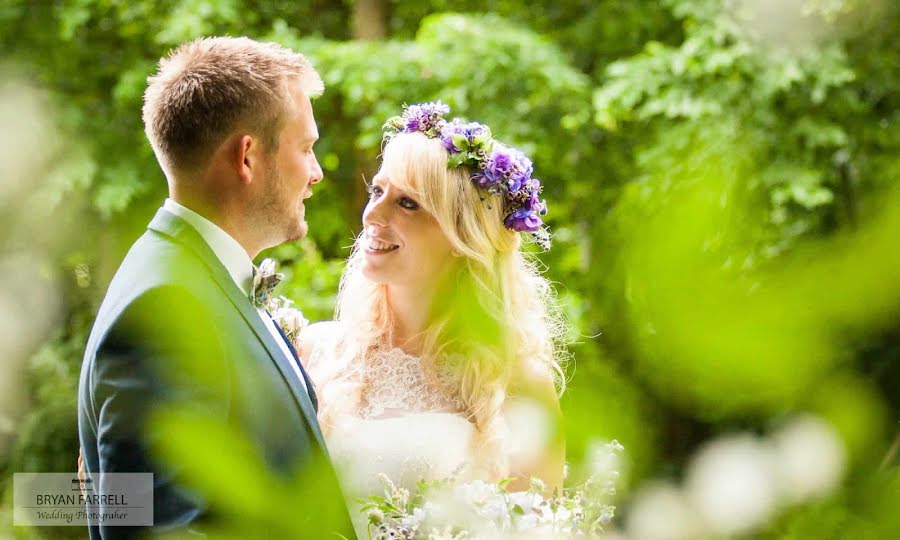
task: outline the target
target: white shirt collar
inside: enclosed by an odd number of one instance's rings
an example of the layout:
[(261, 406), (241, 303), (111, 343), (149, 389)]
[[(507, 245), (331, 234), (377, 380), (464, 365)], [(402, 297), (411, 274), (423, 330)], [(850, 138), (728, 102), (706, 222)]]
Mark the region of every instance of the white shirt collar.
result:
[(252, 261), (246, 251), (235, 239), (214, 223), (170, 198), (166, 198), (163, 207), (193, 226), (225, 267), (236, 284), (245, 294), (249, 294), (252, 277), (253, 267)]

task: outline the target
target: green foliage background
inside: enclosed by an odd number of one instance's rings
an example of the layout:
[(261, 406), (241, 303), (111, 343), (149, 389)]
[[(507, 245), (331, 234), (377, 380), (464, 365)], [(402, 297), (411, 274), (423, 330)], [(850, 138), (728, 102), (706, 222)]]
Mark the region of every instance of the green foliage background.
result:
[[(900, 230), (900, 40), (900, 7), (891, 1), (811, 0), (789, 3), (787, 21), (775, 20), (746, 2), (711, 0), (382, 2), (387, 38), (375, 41), (353, 39), (353, 3), (231, 0), (71, 0), (51, 3), (13, 0), (0, 7), (0, 87), (38, 95), (40, 118), (19, 118), (4, 130), (42, 123), (40, 143), (8, 154), (33, 163), (33, 175), (2, 198), (2, 253), (41, 252), (48, 262), (38, 274), (56, 284), (62, 306), (51, 332), (34, 345), (17, 372), (27, 390), (27, 406), (8, 421), (10, 447), (0, 454), (0, 489), (15, 471), (72, 471), (77, 450), (74, 396), (85, 338), (109, 278), (167, 193), (165, 183), (143, 134), (139, 111), (145, 80), (168, 48), (199, 35), (228, 34), (278, 41), (312, 57), (328, 88), (314, 106), (322, 137), (316, 151), (327, 176), (309, 207), (310, 239), (271, 250), (289, 274), (281, 292), (295, 300), (311, 320), (329, 319), (343, 258), (359, 225), (363, 199), (362, 180), (376, 171), (382, 123), (404, 103), (442, 99), (459, 115), (488, 123), (496, 135), (530, 154), (547, 191), (555, 247), (541, 256), (573, 324), (569, 388), (563, 397), (570, 461), (578, 464), (591, 440), (618, 438), (632, 461), (621, 504), (627, 510), (630, 488), (654, 477), (679, 478), (692, 452), (715, 435), (742, 429), (762, 433), (797, 411), (813, 412), (834, 424), (850, 452), (846, 486), (825, 501), (790, 509), (758, 535), (767, 538), (900, 538), (900, 523), (888, 512), (899, 503), (896, 457), (877, 470), (898, 432), (900, 332), (900, 251), (895, 236)], [(80, 534), (80, 530), (18, 530), (17, 536)]]

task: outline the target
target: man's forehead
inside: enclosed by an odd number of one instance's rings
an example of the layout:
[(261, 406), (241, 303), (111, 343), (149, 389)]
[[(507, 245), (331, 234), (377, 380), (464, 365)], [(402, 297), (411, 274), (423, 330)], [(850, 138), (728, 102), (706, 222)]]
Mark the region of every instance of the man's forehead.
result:
[(317, 140), (319, 137), (318, 129), (316, 124), (310, 99), (298, 81), (289, 84), (289, 93), (294, 104), (297, 116), (303, 125), (303, 131), (302, 135), (304, 139)]
[(304, 142), (315, 143), (319, 139), (319, 135), (317, 127), (314, 121), (310, 115), (310, 121), (305, 123), (307, 124), (303, 134), (303, 138)]

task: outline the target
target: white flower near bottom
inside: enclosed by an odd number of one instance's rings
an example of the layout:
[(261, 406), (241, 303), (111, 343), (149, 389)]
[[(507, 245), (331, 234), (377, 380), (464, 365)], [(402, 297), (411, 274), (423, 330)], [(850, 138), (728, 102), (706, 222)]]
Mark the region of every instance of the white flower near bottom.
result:
[(688, 540), (705, 537), (703, 523), (699, 520), (696, 510), (679, 487), (669, 481), (654, 481), (646, 484), (637, 491), (630, 506), (626, 523), (627, 537), (632, 539), (649, 540)]
[(832, 426), (816, 416), (805, 414), (792, 419), (773, 435), (780, 492), (789, 502), (794, 503), (825, 496), (832, 492), (841, 483), (846, 463), (846, 450), (840, 437)]
[[(601, 534), (614, 515), (615, 507), (609, 504), (619, 472), (611, 467), (615, 460), (597, 450), (604, 467), (592, 467), (593, 473), (583, 485), (546, 497), (542, 493), (545, 489), (544, 482), (534, 478), (528, 491), (510, 493), (506, 488), (507, 482), (491, 483), (480, 480), (461, 482), (451, 478), (432, 482), (421, 482), (414, 493), (398, 487), (383, 475), (384, 496), (372, 496), (363, 507), (369, 518), (371, 539), (442, 540), (480, 539), (485, 540), (532, 540), (578, 538), (594, 538)], [(604, 452), (615, 454), (621, 452), (622, 446), (614, 441), (601, 447)]]
[(777, 500), (776, 482), (774, 476), (776, 456), (771, 445), (750, 434), (726, 437), (706, 445), (693, 459), (687, 473), (686, 489), (689, 499), (710, 529), (717, 534), (732, 535), (747, 533), (762, 525), (775, 511)]
[(519, 507), (524, 514), (530, 516), (536, 509), (540, 507), (544, 500), (543, 496), (539, 493), (529, 491), (527, 492), (514, 492), (509, 494), (509, 502), (515, 507)]

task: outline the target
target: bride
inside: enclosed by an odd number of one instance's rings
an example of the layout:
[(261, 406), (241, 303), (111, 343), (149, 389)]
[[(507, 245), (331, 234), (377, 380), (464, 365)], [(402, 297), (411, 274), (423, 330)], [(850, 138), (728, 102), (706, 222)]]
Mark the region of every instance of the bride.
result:
[[(565, 450), (557, 394), (564, 384), (560, 364), (565, 352), (560, 341), (563, 330), (550, 286), (523, 250), (523, 232), (532, 234), (542, 246), (549, 240), (540, 218), (546, 211), (538, 180), (531, 178), (532, 162), (520, 152), (494, 141), (486, 125), (443, 120), (450, 109), (439, 102), (410, 106), (388, 122), (382, 165), (369, 186), (370, 198), (363, 214), (363, 224), (341, 282), (335, 321), (310, 325), (299, 338), (299, 350), (320, 397), (319, 417), (331, 456), (350, 501), (382, 492), (381, 475), (410, 490), (420, 480), (454, 479), (495, 481), (514, 477), (511, 489), (526, 489), (529, 477), (541, 477), (550, 492), (562, 485)], [(368, 537), (365, 518), (350, 502), (358, 536)]]

